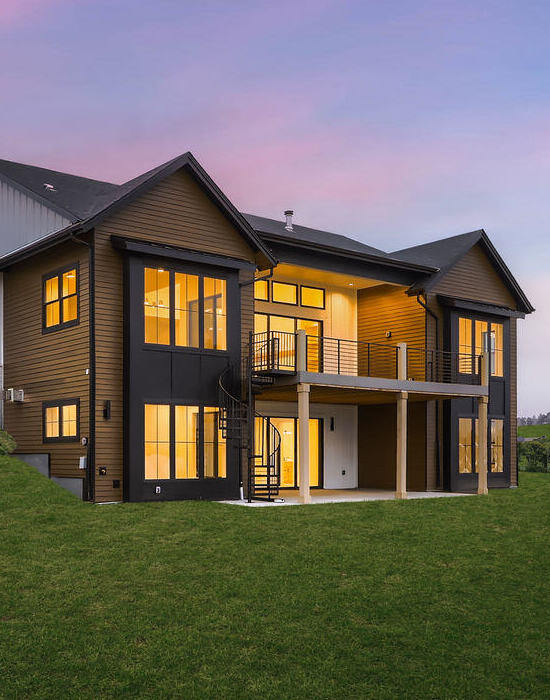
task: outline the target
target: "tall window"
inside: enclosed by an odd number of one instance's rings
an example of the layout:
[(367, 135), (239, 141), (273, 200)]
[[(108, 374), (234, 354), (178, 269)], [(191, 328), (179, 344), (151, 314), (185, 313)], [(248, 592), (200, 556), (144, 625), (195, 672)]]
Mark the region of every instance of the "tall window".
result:
[(145, 479), (170, 479), (170, 406), (166, 404), (145, 404)]
[(192, 405), (144, 404), (144, 474), (146, 480), (214, 478), (225, 478), (227, 474), (226, 457), (226, 442), (219, 425), (219, 409), (215, 407), (201, 407)]
[(206, 277), (200, 275), (169, 271), (162, 268), (145, 267), (144, 272), (144, 338), (146, 343), (169, 346), (227, 350), (227, 284), (225, 279)]
[(459, 321), (459, 371), (466, 374), (479, 373), (478, 356), (485, 351), (489, 351), (491, 376), (502, 377), (504, 368), (503, 355), (503, 324), (476, 319), (461, 317)]
[(175, 273), (174, 279), (175, 291), (175, 345), (179, 346), (194, 347), (199, 347), (199, 276), (182, 273)]
[(227, 316), (226, 305), (226, 280), (206, 277), (205, 276), (204, 280), (204, 347), (210, 349), (227, 350), (226, 337), (226, 320)]
[(219, 409), (216, 407), (204, 407), (204, 474), (205, 478), (226, 477), (226, 443), (219, 425)]
[(459, 418), (459, 474), (475, 473), (475, 465), (473, 459), (473, 422), (471, 418)]
[(79, 399), (70, 399), (45, 402), (43, 404), (43, 442), (66, 441), (78, 441)]
[(75, 265), (45, 276), (43, 282), (43, 328), (46, 332), (78, 324), (78, 267)]
[(175, 475), (176, 479), (189, 479), (198, 477), (198, 458), (199, 408), (198, 406), (185, 406), (177, 405), (175, 408)]
[(490, 471), (494, 473), (502, 473), (504, 470), (504, 457), (503, 448), (504, 442), (503, 437), (504, 423), (504, 419), (490, 419), (491, 433), (491, 448)]

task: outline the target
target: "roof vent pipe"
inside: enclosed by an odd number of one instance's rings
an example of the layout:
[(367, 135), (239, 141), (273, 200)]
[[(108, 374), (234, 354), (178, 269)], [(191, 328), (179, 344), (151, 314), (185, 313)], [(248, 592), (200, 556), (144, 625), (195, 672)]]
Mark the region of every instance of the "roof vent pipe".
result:
[(293, 227), (292, 218), (294, 213), (293, 210), (287, 210), (284, 212), (286, 219), (285, 229), (288, 231), (293, 231)]

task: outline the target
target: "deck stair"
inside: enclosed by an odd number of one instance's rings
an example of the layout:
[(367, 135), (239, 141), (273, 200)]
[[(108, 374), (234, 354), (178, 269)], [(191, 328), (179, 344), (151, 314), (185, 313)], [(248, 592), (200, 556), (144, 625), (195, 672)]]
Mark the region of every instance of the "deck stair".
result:
[(280, 434), (267, 418), (256, 411), (254, 407), (254, 396), (264, 385), (272, 383), (267, 376), (260, 381), (248, 370), (247, 381), (246, 400), (240, 400), (235, 394), (239, 393), (232, 388), (234, 384), (231, 380), (231, 373), (228, 367), (220, 376), (218, 381), (219, 407), (219, 427), (224, 438), (232, 441), (238, 448), (240, 456), (246, 451), (248, 468), (247, 479), (247, 498), (249, 502), (253, 500), (282, 501), (279, 497), (280, 481)]

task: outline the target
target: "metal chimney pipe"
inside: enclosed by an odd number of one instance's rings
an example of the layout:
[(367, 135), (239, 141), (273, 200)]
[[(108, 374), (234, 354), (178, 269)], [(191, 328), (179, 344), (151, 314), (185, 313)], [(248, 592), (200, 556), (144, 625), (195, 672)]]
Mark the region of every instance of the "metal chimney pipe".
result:
[(293, 231), (293, 227), (292, 218), (294, 213), (293, 210), (287, 210), (284, 212), (286, 219), (285, 229), (288, 231)]

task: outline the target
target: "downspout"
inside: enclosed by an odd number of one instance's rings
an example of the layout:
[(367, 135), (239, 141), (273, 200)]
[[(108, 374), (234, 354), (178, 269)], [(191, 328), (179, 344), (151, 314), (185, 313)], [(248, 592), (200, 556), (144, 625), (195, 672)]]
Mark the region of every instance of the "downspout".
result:
[[(441, 487), (441, 475), (440, 470), (441, 466), (440, 459), (440, 436), (439, 423), (440, 401), (436, 400), (435, 430), (436, 432), (436, 486)], [(435, 321), (435, 349), (437, 354), (439, 351), (439, 319), (435, 313), (428, 307), (425, 295), (423, 300), (420, 298), (423, 296), (422, 291), (416, 295), (416, 299), (419, 304)]]
[(94, 501), (95, 495), (95, 424), (96, 363), (95, 340), (95, 252), (94, 241), (95, 233), (92, 229), (92, 237), (90, 242), (75, 237), (79, 232), (74, 232), (71, 236), (72, 241), (86, 246), (89, 252), (88, 261), (89, 327), (89, 431), (87, 447), (86, 474), (87, 501)]

